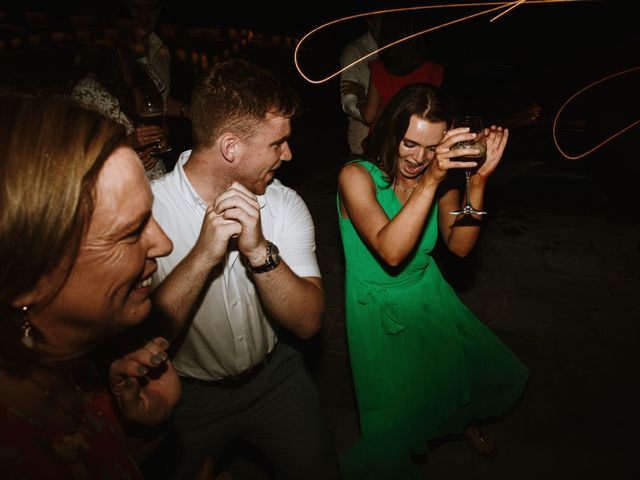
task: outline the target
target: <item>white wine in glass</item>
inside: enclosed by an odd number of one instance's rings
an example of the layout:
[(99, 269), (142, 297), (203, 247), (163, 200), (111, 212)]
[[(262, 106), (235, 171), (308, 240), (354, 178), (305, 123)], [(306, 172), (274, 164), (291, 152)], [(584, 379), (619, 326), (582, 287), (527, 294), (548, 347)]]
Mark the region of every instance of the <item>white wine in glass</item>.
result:
[(480, 151), (478, 154), (455, 157), (457, 161), (477, 162), (477, 167), (465, 169), (465, 204), (461, 210), (451, 211), (450, 214), (458, 215), (459, 214), (469, 215), (474, 214), (485, 214), (488, 212), (475, 209), (471, 204), (470, 195), (470, 180), (472, 171), (480, 167), (485, 160), (487, 147), (483, 124), (481, 117), (468, 115), (454, 116), (452, 123), (451, 128), (468, 127), (471, 133), (476, 133), (475, 138), (467, 141), (458, 142), (452, 146), (452, 149), (468, 148), (469, 149), (477, 149)]

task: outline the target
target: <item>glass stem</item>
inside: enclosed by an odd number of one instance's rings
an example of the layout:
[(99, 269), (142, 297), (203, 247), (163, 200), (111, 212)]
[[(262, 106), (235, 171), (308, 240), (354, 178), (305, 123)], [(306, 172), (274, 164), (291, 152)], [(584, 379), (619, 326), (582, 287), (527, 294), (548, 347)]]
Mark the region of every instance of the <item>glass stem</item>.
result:
[(465, 169), (465, 195), (466, 199), (465, 202), (465, 206), (471, 208), (470, 193), (470, 181), (471, 173), (469, 169)]

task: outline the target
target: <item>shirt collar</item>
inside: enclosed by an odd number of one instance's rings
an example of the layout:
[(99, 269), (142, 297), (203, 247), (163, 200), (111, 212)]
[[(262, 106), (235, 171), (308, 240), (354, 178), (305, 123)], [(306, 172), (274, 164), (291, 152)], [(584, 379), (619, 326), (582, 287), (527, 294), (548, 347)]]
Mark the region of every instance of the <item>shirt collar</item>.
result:
[[(190, 157), (192, 150), (187, 150), (181, 154), (174, 168), (174, 174), (177, 182), (177, 186), (182, 196), (191, 208), (199, 208), (205, 211), (208, 206), (202, 198), (201, 198), (191, 184), (184, 170), (184, 166)], [(267, 191), (265, 194), (256, 196), (260, 209), (265, 208), (267, 201)], [(270, 189), (268, 185), (267, 190)]]
[(191, 184), (184, 170), (184, 165), (188, 160), (192, 152), (191, 150), (185, 150), (180, 156), (174, 167), (174, 176), (177, 188), (181, 196), (190, 208), (206, 210), (207, 205), (204, 201), (198, 194)]

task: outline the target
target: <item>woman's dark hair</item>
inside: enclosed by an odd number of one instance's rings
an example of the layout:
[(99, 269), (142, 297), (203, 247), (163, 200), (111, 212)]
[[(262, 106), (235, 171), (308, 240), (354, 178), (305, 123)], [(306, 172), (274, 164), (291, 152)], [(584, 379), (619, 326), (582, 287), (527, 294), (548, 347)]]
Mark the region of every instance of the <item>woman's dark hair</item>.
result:
[(364, 149), (364, 157), (372, 161), (387, 175), (386, 179), (389, 185), (394, 184), (398, 157), (399, 146), (404, 137), (407, 130), (412, 116), (416, 115), (422, 119), (432, 122), (446, 122), (447, 126), (450, 124), (452, 116), (449, 99), (442, 90), (427, 84), (411, 84), (398, 91), (391, 99), (382, 112), (371, 132), (363, 143)]

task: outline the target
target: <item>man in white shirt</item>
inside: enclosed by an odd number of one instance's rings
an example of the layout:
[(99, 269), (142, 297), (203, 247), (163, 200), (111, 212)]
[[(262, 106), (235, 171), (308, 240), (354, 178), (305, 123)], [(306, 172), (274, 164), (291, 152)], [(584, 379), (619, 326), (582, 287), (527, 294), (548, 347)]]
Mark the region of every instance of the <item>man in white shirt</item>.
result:
[(154, 297), (156, 309), (168, 322), (172, 337), (181, 336), (173, 362), (183, 383), (183, 396), (172, 422), (178, 440), (178, 467), (166, 473), (172, 478), (193, 478), (207, 456), (215, 459), (231, 439), (241, 437), (255, 444), (272, 463), (280, 479), (339, 479), (337, 459), (326, 423), (321, 414), (318, 396), (299, 352), (277, 339), (281, 327), (306, 340), (319, 331), (324, 304), (324, 295), (315, 254), (315, 232), (309, 211), (297, 193), (273, 178), (278, 166), (292, 158), (288, 143), (291, 133), (291, 119), (299, 109), (296, 99), (273, 74), (243, 60), (232, 60), (217, 65), (195, 86), (192, 97), (193, 115), (193, 150), (182, 154), (173, 172), (151, 184), (155, 196), (153, 215), (175, 244), (172, 254), (159, 260)]
[(158, 75), (164, 85), (164, 89), (161, 89), (167, 116), (189, 118), (190, 114), (189, 103), (180, 101), (170, 94), (171, 86), (171, 60), (170, 51), (163, 41), (154, 31), (157, 25), (162, 9), (162, 0), (122, 0), (135, 23), (135, 27), (139, 29), (146, 40), (146, 53), (144, 57)]
[[(377, 58), (377, 52), (341, 73), (341, 100), (342, 108), (348, 117), (348, 125), (347, 136), (351, 155), (358, 155), (363, 153), (362, 142), (368, 134), (369, 128), (363, 121), (359, 108), (359, 104), (365, 101), (370, 79), (369, 62)], [(378, 49), (377, 41), (379, 36), (380, 24), (380, 15), (367, 17), (368, 31), (348, 43), (344, 48), (340, 57), (340, 65), (342, 69)]]

